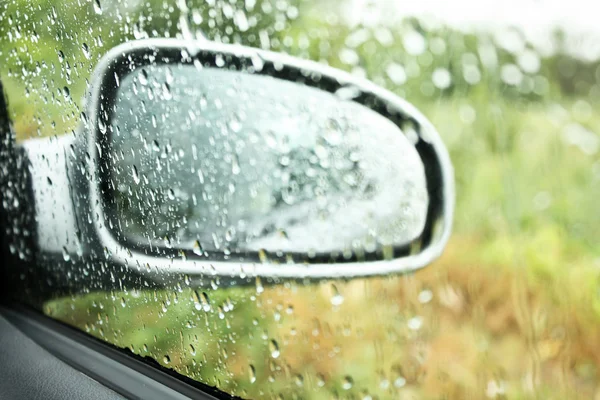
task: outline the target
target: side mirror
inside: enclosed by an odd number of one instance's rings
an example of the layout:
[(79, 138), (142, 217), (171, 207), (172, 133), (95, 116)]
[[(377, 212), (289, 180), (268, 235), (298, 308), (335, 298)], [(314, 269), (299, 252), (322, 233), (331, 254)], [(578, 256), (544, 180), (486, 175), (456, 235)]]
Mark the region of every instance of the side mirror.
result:
[(86, 226), (80, 230), (80, 242), (107, 255), (112, 263), (132, 269), (153, 281), (164, 280), (165, 274), (210, 275), (237, 277), (318, 278), (369, 276), (412, 271), (425, 266), (441, 254), (450, 234), (454, 204), (453, 170), (446, 150), (434, 127), (410, 103), (373, 84), (320, 64), (244, 47), (207, 42), (190, 49), (189, 43), (174, 39), (152, 39), (126, 43), (110, 51), (96, 68), (85, 118), (86, 142), (73, 162), (75, 171), (86, 160), (85, 184), (70, 184), (76, 218)]

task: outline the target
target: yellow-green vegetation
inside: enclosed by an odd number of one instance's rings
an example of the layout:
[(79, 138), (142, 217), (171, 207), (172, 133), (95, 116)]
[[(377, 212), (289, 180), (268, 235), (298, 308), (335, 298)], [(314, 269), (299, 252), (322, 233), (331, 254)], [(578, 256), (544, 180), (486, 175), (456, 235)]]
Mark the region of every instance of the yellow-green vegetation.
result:
[[(492, 35), (462, 33), (409, 20), (392, 27), (347, 27), (312, 2), (302, 2), (298, 18), (263, 16), (256, 28), (242, 34), (222, 15), (225, 2), (217, 2), (218, 16), (212, 26), (203, 2), (187, 2), (202, 11), (200, 27), (211, 37), (260, 47), (259, 30), (265, 28), (272, 48), (328, 63), (369, 78), (409, 99), (431, 119), (449, 148), (456, 172), (457, 200), (454, 234), (443, 256), (431, 266), (413, 275), (326, 282), (309, 285), (287, 282), (278, 285), (194, 290), (181, 283), (181, 290), (94, 293), (52, 300), (45, 305), (44, 312), (91, 334), (230, 393), (249, 398), (380, 398), (435, 399), (492, 398), (587, 399), (600, 397), (600, 205), (600, 114), (600, 63), (579, 61), (564, 54), (559, 35), (555, 35), (557, 54), (542, 58), (524, 42), (521, 50), (509, 51), (496, 45)], [(36, 16), (22, 22), (17, 39), (14, 26), (18, 1), (12, 3), (13, 26), (0, 20), (0, 33), (12, 33), (11, 40), (0, 42), (2, 54), (8, 55), (7, 67), (0, 66), (0, 74), (7, 88), (16, 129), (20, 138), (64, 133), (74, 129), (81, 111), (75, 103), (85, 90), (85, 82), (99, 56), (115, 44), (147, 33), (151, 36), (177, 35), (178, 10), (163, 12), (162, 2), (152, 0), (128, 11), (130, 19), (112, 19), (115, 10), (95, 15), (91, 3), (55, 5), (66, 21), (42, 30), (33, 23), (52, 14), (49, 1), (30, 11)], [(421, 35), (428, 48), (420, 54), (408, 54), (402, 40), (410, 32)], [(441, 89), (432, 84), (432, 75), (438, 67), (450, 72), (451, 85)], [(506, 83), (504, 66), (518, 67), (522, 76), (519, 84)], [(540, 65), (536, 70), (518, 61), (527, 48)], [(270, 29), (271, 19), (286, 20), (282, 30)], [(92, 56), (85, 59), (81, 43), (87, 43)], [(32, 30), (47, 44), (30, 40)], [(348, 51), (354, 52), (358, 60), (348, 63)], [(75, 29), (79, 35), (63, 36)], [(62, 89), (69, 86), (70, 98)]]
[[(597, 115), (578, 116), (575, 103), (519, 105), (469, 102), (467, 98), (440, 100), (424, 110), (444, 134), (456, 166), (458, 195), (455, 233), (443, 257), (427, 269), (410, 276), (327, 282), (306, 286), (291, 283), (268, 287), (258, 294), (255, 287), (205, 290), (211, 308), (202, 309), (202, 289), (195, 296), (189, 287), (177, 292), (101, 293), (49, 302), (44, 312), (141, 355), (147, 355), (191, 377), (239, 395), (255, 398), (298, 395), (302, 398), (356, 397), (363, 393), (382, 398), (483, 398), (487, 397), (576, 399), (593, 397), (598, 389), (600, 350), (599, 252), (595, 242), (600, 224), (595, 200), (600, 193), (600, 177), (594, 168), (598, 155), (588, 155), (563, 141), (565, 125), (579, 122), (596, 130), (600, 119)], [(510, 128), (515, 140), (507, 150), (494, 153), (486, 149), (486, 135), (502, 136)], [(475, 120), (468, 124), (459, 119), (466, 105), (474, 109)], [(274, 359), (271, 341), (276, 341), (280, 355)], [(492, 110), (501, 106), (500, 116), (494, 119)], [(558, 106), (565, 110), (557, 117)]]
[[(515, 265), (481, 261), (496, 258), (501, 260), (520, 246), (525, 254), (539, 251), (539, 242), (551, 246), (559, 242), (558, 234), (545, 232), (515, 246), (516, 240), (504, 238), (487, 244), (474, 238), (454, 238), (444, 258), (429, 268), (412, 276), (324, 283), (312, 286), (284, 285), (266, 288), (258, 295), (255, 288), (220, 289), (205, 292), (211, 308), (202, 309), (201, 294), (186, 288), (179, 292), (141, 292), (97, 294), (47, 303), (45, 312), (105, 340), (157, 360), (162, 364), (201, 381), (249, 398), (290, 397), (312, 398), (351, 397), (364, 392), (383, 398), (480, 398), (501, 396), (500, 389), (509, 398), (589, 398), (596, 392), (600, 319), (591, 304), (597, 303), (595, 288), (581, 289), (596, 274), (584, 260), (571, 265), (560, 248), (552, 253), (573, 273), (559, 273), (543, 280), (525, 274)], [(524, 257), (523, 263), (537, 262), (538, 254)], [(352, 387), (344, 385), (350, 378)]]

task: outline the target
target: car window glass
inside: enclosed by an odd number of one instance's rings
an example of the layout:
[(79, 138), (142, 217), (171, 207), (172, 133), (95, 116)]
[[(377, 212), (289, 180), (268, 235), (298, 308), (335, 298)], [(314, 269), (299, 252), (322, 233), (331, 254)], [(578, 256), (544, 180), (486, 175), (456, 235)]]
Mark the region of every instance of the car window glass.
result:
[[(4, 0), (0, 6), (0, 74), (18, 141), (75, 136), (88, 121), (84, 104), (93, 69), (101, 57), (116, 45), (137, 39), (172, 37), (241, 44), (309, 59), (367, 79), (409, 100), (436, 126), (449, 151), (455, 169), (457, 201), (453, 235), (442, 257), (430, 266), (412, 274), (357, 279), (320, 281), (249, 279), (251, 284), (235, 287), (230, 280), (215, 276), (208, 261), (201, 283), (184, 276), (166, 289), (143, 284), (135, 275), (109, 269), (105, 249), (98, 249), (82, 268), (68, 251), (32, 261), (25, 241), (16, 241), (10, 251), (27, 262), (16, 273), (19, 299), (55, 318), (127, 351), (147, 357), (186, 376), (242, 398), (393, 398), (535, 398), (562, 399), (593, 398), (600, 393), (599, 298), (600, 176), (600, 71), (597, 15), (590, 2), (544, 0), (431, 2), (291, 0), (145, 0), (38, 1)], [(41, 219), (62, 226), (68, 222), (86, 229), (97, 216), (66, 217), (55, 199)], [(52, 173), (71, 150), (59, 157), (41, 158), (40, 195), (60, 184)], [(154, 228), (156, 237), (180, 234), (159, 221)], [(75, 234), (67, 243), (77, 251), (83, 244)], [(58, 290), (58, 277), (66, 277), (70, 290)], [(10, 236), (36, 234), (9, 230)], [(225, 238), (225, 226), (214, 230)], [(146, 265), (133, 265), (132, 270), (151, 268)], [(15, 204), (0, 204), (7, 211)], [(172, 71), (180, 78), (186, 71)]]

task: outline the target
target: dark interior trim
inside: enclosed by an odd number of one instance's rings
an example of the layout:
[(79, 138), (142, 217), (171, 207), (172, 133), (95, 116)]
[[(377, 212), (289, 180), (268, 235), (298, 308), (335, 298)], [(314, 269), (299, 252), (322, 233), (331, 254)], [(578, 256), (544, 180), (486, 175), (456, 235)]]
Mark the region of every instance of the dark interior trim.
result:
[(238, 399), (214, 388), (192, 380), (157, 364), (151, 366), (149, 360), (133, 355), (128, 355), (122, 350), (103, 342), (73, 328), (20, 305), (9, 307), (0, 305), (0, 313), (12, 324), (42, 347), (66, 363), (127, 398), (138, 398), (151, 400), (176, 399), (199, 399), (204, 400), (227, 399)]

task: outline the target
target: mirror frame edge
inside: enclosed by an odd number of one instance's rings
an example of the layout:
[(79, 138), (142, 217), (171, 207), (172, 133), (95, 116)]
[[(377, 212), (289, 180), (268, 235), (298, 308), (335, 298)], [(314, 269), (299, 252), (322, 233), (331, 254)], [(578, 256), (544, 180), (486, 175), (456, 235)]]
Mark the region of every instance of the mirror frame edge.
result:
[[(165, 279), (164, 273), (175, 274), (208, 275), (212, 273), (220, 276), (243, 277), (297, 278), (320, 279), (361, 277), (412, 272), (425, 267), (442, 254), (451, 234), (455, 202), (454, 172), (449, 154), (438, 133), (429, 120), (408, 101), (365, 79), (357, 78), (343, 71), (308, 60), (298, 59), (285, 54), (266, 51), (238, 45), (225, 44), (209, 41), (199, 41), (191, 42), (180, 39), (160, 38), (130, 41), (111, 49), (96, 66), (88, 94), (86, 111), (88, 115), (87, 143), (86, 147), (90, 156), (88, 165), (91, 178), (89, 186), (89, 204), (98, 214), (99, 218), (93, 218), (93, 230), (102, 248), (111, 249), (111, 259), (124, 266), (147, 264), (156, 268), (144, 274), (154, 281), (161, 281)], [(102, 164), (102, 156), (97, 145), (103, 138), (98, 126), (100, 106), (103, 96), (101, 92), (107, 76), (118, 61), (136, 52), (161, 50), (186, 51), (190, 58), (203, 51), (217, 54), (249, 58), (256, 56), (273, 63), (303, 71), (334, 79), (342, 86), (348, 85), (359, 88), (363, 93), (367, 93), (392, 105), (409, 120), (419, 126), (419, 138), (431, 146), (437, 160), (441, 182), (437, 182), (434, 188), (442, 204), (441, 216), (430, 228), (432, 237), (427, 245), (417, 253), (388, 260), (332, 264), (266, 264), (234, 261), (188, 260), (154, 256), (131, 250), (118, 241), (105, 225), (107, 219), (103, 207), (100, 168)], [(429, 215), (433, 203), (430, 195)], [(214, 268), (213, 273), (207, 267)]]

